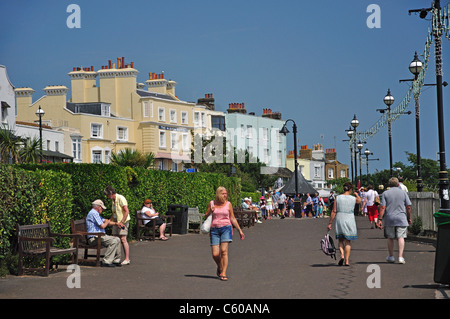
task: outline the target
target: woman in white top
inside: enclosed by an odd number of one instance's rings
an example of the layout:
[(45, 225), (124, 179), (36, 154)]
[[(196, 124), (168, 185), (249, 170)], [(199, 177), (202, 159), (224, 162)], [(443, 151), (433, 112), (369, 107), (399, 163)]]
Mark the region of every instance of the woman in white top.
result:
[(148, 225), (149, 221), (156, 218), (155, 222), (158, 227), (159, 225), (159, 231), (160, 235), (159, 239), (165, 241), (169, 239), (165, 236), (165, 232), (166, 224), (159, 216), (159, 213), (158, 213), (153, 209), (152, 204), (150, 199), (146, 199), (144, 202), (143, 208), (141, 210), (141, 216), (142, 218), (146, 218), (147, 219), (143, 221), (144, 225)]

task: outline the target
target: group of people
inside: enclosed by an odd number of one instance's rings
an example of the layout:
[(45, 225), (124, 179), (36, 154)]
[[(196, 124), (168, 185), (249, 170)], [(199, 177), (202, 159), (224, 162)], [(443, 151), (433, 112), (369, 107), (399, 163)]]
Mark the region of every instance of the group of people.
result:
[[(130, 217), (127, 200), (123, 195), (118, 194), (112, 186), (109, 186), (104, 189), (104, 193), (107, 198), (111, 199), (112, 205), (112, 215), (111, 219), (104, 219), (101, 215), (106, 208), (102, 200), (98, 199), (92, 202), (92, 208), (87, 215), (86, 220), (87, 233), (102, 233), (106, 234), (105, 228), (112, 225), (112, 235), (105, 235), (101, 236), (101, 244), (106, 250), (102, 263), (102, 267), (119, 267), (130, 264), (129, 246), (127, 239)], [(150, 221), (154, 219), (157, 226), (159, 226), (160, 235), (159, 239), (164, 241), (168, 239), (164, 233), (166, 225), (157, 212), (153, 209), (152, 204), (150, 199), (146, 199), (141, 210), (141, 214), (144, 219), (144, 224), (150, 225)], [(91, 234), (87, 236), (89, 243), (95, 242), (97, 236)], [(121, 262), (122, 252), (122, 247), (126, 258)]]
[(384, 235), (387, 239), (388, 255), (385, 260), (391, 263), (395, 262), (394, 251), (394, 241), (398, 240), (398, 262), (403, 265), (405, 262), (403, 255), (407, 233), (407, 229), (411, 222), (411, 202), (407, 193), (407, 189), (403, 189), (397, 177), (391, 177), (388, 183), (389, 188), (382, 195), (378, 205), (379, 196), (370, 184), (367, 188), (367, 191), (364, 191), (362, 197), (360, 192), (353, 191), (353, 187), (352, 183), (348, 182), (344, 184), (344, 193), (336, 197), (332, 210), (327, 230), (330, 231), (332, 227), (333, 221), (335, 221), (335, 234), (339, 242), (340, 259), (338, 264), (341, 265), (349, 266), (349, 259), (351, 251), (351, 241), (357, 239), (357, 230), (355, 218), (355, 207), (361, 206), (366, 210), (372, 228), (376, 227), (384, 230)]
[[(278, 192), (269, 192), (266, 199), (264, 195), (260, 197), (259, 203), (259, 207), (253, 204), (251, 198), (244, 198), (242, 204), (242, 208), (247, 209), (254, 210), (261, 213), (260, 219), (264, 220), (276, 217), (283, 219), (286, 217), (295, 217), (294, 203), (298, 198), (303, 203), (301, 206), (301, 217), (308, 217), (315, 218), (324, 217), (324, 213), (327, 209), (327, 206), (322, 197), (317, 193), (311, 196), (308, 192), (304, 197), (301, 193), (294, 197), (288, 196), (282, 191)], [(258, 216), (256, 223), (261, 223)]]

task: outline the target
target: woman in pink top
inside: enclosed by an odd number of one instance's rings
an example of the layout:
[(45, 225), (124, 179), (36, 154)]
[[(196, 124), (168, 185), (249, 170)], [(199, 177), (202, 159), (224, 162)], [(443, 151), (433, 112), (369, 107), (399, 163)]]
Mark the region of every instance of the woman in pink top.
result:
[(219, 187), (216, 191), (216, 196), (215, 200), (209, 203), (205, 217), (207, 217), (212, 213), (212, 220), (210, 232), (210, 239), (212, 251), (212, 256), (217, 265), (217, 276), (223, 281), (229, 280), (227, 279), (226, 272), (228, 265), (228, 246), (231, 241), (232, 243), (232, 226), (234, 226), (239, 232), (242, 241), (245, 237), (234, 215), (232, 205), (227, 199), (227, 190), (223, 187)]

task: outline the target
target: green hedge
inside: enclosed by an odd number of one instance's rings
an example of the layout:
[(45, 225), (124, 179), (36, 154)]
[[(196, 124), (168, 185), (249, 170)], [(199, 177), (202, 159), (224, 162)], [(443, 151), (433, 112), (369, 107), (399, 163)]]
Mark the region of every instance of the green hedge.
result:
[[(70, 233), (70, 220), (72, 213), (72, 202), (73, 201), (71, 176), (63, 172), (44, 171), (40, 170), (30, 171), (15, 168), (9, 165), (0, 165), (0, 264), (7, 256), (17, 252), (17, 235), (16, 224), (37, 224), (49, 221), (54, 232), (59, 233)], [(60, 247), (69, 247), (69, 239), (66, 238), (55, 243)]]
[(201, 212), (205, 212), (209, 201), (213, 199), (218, 186), (223, 186), (227, 188), (230, 202), (235, 206), (240, 200), (240, 179), (226, 176), (222, 174), (174, 172), (125, 167), (102, 164), (62, 164), (21, 164), (16, 166), (28, 170), (48, 170), (56, 172), (64, 172), (70, 175), (72, 183), (73, 203), (71, 218), (78, 219), (86, 216), (91, 208), (91, 202), (97, 199), (103, 200), (108, 209), (103, 214), (107, 218), (111, 215), (110, 200), (103, 194), (103, 190), (107, 185), (112, 185), (116, 191), (127, 199), (132, 219), (129, 227), (133, 230), (129, 236), (134, 236), (135, 219), (134, 212), (141, 208), (145, 199), (150, 198), (155, 204), (155, 208), (162, 214), (166, 213), (169, 204), (182, 204), (192, 208), (198, 206)]
[[(111, 201), (104, 195), (103, 191), (106, 186), (112, 185), (118, 193), (126, 197), (131, 214), (131, 219), (129, 237), (133, 238), (135, 234), (135, 211), (141, 208), (144, 200), (149, 197), (155, 204), (156, 209), (162, 214), (166, 213), (170, 204), (182, 204), (191, 207), (199, 207), (200, 212), (205, 212), (209, 201), (215, 198), (215, 191), (219, 185), (227, 188), (230, 202), (235, 206), (240, 202), (240, 194), (241, 188), (240, 179), (226, 176), (222, 174), (204, 173), (171, 172), (100, 164), (62, 164), (34, 164), (0, 165), (0, 266), (6, 256), (17, 253), (17, 239), (16, 224), (34, 224), (50, 222), (54, 232), (61, 233), (70, 233), (70, 220), (84, 218), (91, 208), (91, 202), (97, 199), (103, 200), (108, 209), (103, 214), (105, 218), (109, 218), (111, 214)], [(69, 239), (65, 240), (55, 244), (60, 247), (65, 247), (69, 246)]]

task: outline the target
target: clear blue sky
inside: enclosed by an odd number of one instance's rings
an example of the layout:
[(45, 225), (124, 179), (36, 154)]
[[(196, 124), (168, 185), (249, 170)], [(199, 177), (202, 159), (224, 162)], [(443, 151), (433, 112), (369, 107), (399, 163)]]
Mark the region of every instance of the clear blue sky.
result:
[[(15, 87), (31, 86), (35, 91), (34, 101), (43, 95), (42, 89), (48, 85), (65, 85), (70, 88), (68, 73), (74, 66), (93, 67), (97, 70), (108, 61), (124, 56), (127, 63), (133, 61), (140, 72), (137, 81), (144, 82), (150, 72), (165, 72), (166, 77), (179, 82), (175, 92), (181, 100), (195, 101), (206, 93), (214, 93), (217, 110), (225, 111), (230, 102), (245, 103), (247, 109), (261, 115), (263, 107), (282, 112), (283, 119), (293, 118), (299, 128), (299, 145), (323, 144), (325, 148), (337, 148), (339, 161), (349, 164), (350, 160), (346, 131), (355, 113), (360, 121), (359, 131), (368, 130), (381, 116), (375, 109), (385, 107), (383, 99), (389, 87), (396, 100), (394, 107), (402, 100), (408, 89), (408, 83), (399, 83), (399, 79), (412, 78), (408, 68), (415, 51), (422, 54), (430, 21), (420, 19), (417, 15), (408, 15), (408, 9), (429, 8), (432, 0), (377, 0), (313, 1), (283, 0), (279, 1), (259, 0), (219, 1), (215, 0), (129, 1), (99, 0), (1, 1), (0, 38), (0, 63), (6, 66), (11, 80)], [(421, 93), (421, 125), (422, 157), (436, 159), (438, 144), (436, 87), (427, 87)], [(416, 153), (414, 115), (405, 115), (393, 124), (393, 160), (406, 162), (405, 151)], [(389, 169), (387, 128), (384, 128), (365, 144), (380, 161), (370, 161), (370, 171)], [(70, 14), (65, 11), (71, 2), (81, 7), (81, 29), (69, 29), (65, 22)], [(370, 4), (378, 4), (381, 10), (381, 28), (369, 28), (365, 22), (372, 12), (365, 12)], [(450, 136), (450, 85), (444, 91), (447, 155)], [(444, 79), (450, 82), (450, 41), (443, 37)], [(434, 58), (432, 53), (425, 83), (435, 83)], [(293, 138), (291, 133), (287, 138), (289, 147), (293, 150)], [(448, 6), (449, 0), (442, 0), (442, 6)], [(414, 110), (413, 100), (408, 109)]]

